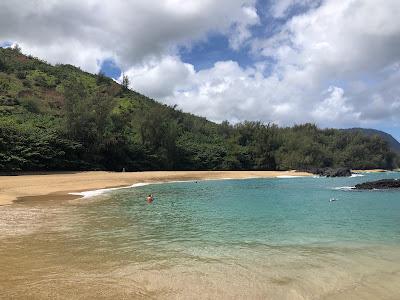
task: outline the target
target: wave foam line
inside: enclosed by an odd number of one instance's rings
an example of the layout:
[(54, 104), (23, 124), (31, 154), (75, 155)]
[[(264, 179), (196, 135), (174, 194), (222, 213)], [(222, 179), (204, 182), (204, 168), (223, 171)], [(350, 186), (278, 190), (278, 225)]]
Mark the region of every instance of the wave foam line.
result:
[(344, 186), (342, 187), (336, 187), (332, 189), (336, 190), (340, 190), (349, 191), (355, 189), (355, 187), (353, 186)]
[(355, 173), (357, 174), (352, 174), (351, 177), (363, 177), (366, 175)]
[(133, 188), (136, 187), (145, 186), (150, 184), (152, 183), (138, 183), (128, 186), (112, 188), (108, 188), (102, 189), (92, 190), (80, 192), (73, 192), (68, 194), (73, 195), (82, 196), (82, 198), (88, 198), (101, 195), (108, 192), (116, 190)]

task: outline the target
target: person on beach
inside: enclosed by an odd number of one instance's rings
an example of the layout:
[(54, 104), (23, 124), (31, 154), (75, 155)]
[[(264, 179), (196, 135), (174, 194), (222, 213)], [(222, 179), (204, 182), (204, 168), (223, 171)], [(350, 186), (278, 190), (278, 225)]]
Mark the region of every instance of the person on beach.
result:
[(149, 194), (147, 197), (147, 201), (150, 205), (152, 203), (154, 199), (153, 198), (152, 194)]

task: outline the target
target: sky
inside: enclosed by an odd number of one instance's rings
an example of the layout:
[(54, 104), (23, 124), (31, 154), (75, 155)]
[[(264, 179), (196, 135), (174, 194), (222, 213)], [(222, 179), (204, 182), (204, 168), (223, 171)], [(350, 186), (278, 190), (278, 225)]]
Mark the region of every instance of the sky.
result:
[(328, 127), (342, 128), (361, 127), (381, 129), (400, 139), (400, 0), (394, 0), (150, 0), (115, 0), (111, 1), (89, 0), (1, 0), (0, 5), (0, 46), (8, 46), (18, 42), (24, 53), (39, 57), (51, 63), (70, 63), (94, 74), (101, 71), (119, 81), (124, 73), (129, 77), (133, 89), (159, 101), (218, 122), (225, 120), (235, 123), (246, 120), (259, 120), (285, 126), (312, 121), (323, 128)]

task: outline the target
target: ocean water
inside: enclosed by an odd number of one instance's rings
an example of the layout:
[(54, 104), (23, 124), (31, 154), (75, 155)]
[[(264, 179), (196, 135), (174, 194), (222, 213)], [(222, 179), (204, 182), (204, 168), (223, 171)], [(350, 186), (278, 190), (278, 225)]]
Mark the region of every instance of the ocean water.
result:
[[(400, 191), (355, 191), (345, 188), (360, 182), (385, 178), (400, 178), (400, 173), (383, 173), (351, 178), (285, 178), (205, 181), (156, 184), (112, 191), (95, 197), (71, 201), (28, 201), (0, 208), (0, 299), (99, 299), (103, 298), (130, 299), (394, 299), (400, 299)], [(148, 193), (154, 194), (156, 200), (150, 205), (145, 202)], [(338, 201), (329, 202), (332, 197)]]

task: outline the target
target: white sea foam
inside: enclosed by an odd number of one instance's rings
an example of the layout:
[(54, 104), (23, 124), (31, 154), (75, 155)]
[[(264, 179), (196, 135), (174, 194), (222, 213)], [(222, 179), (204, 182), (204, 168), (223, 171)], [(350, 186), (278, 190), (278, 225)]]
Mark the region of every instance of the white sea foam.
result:
[(357, 174), (352, 174), (351, 177), (363, 177), (366, 175), (355, 173)]
[(355, 187), (353, 186), (344, 186), (342, 187), (336, 187), (332, 189), (337, 190), (342, 190), (347, 191), (355, 189)]
[(123, 189), (127, 189), (137, 187), (149, 185), (151, 183), (138, 183), (128, 186), (112, 188), (101, 189), (86, 191), (80, 192), (78, 192), (68, 193), (72, 195), (82, 196), (82, 198), (88, 198), (101, 195), (111, 191)]

